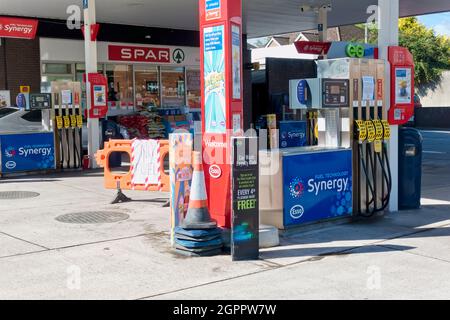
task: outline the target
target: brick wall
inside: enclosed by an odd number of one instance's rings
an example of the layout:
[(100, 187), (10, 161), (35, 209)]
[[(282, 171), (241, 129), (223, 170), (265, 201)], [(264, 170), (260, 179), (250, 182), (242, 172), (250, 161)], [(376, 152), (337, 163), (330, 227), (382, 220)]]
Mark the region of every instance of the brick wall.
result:
[[(0, 89), (11, 90), (11, 102), (14, 102), (15, 98), (19, 92), (20, 85), (27, 85), (31, 86), (31, 92), (40, 92), (40, 58), (39, 37), (33, 40), (15, 39), (3, 39), (0, 49)], [(6, 73), (4, 69), (5, 64), (5, 47), (6, 49)]]
[(6, 83), (5, 85), (6, 76), (6, 72), (4, 67), (5, 65), (4, 55), (5, 49), (5, 39), (0, 39), (0, 45), (1, 43), (0, 50), (0, 90), (5, 89), (6, 89)]

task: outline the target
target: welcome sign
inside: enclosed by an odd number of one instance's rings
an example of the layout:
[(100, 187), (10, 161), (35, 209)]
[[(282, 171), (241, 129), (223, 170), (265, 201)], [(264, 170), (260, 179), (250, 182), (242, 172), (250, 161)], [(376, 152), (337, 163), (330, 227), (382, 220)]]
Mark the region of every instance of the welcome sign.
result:
[(35, 134), (9, 135), (0, 136), (1, 164), (2, 173), (9, 173), (29, 171), (55, 169), (55, 157), (54, 138), (52, 133), (37, 133)]

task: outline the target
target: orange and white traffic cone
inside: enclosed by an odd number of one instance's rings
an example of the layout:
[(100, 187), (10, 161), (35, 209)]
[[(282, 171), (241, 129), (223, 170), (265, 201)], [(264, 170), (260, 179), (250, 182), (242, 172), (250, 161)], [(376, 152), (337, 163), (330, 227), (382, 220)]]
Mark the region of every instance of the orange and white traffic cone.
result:
[(193, 152), (193, 174), (190, 193), (189, 207), (186, 216), (181, 225), (185, 229), (212, 229), (217, 227), (217, 221), (212, 220), (207, 206), (207, 197), (201, 153), (199, 152)]

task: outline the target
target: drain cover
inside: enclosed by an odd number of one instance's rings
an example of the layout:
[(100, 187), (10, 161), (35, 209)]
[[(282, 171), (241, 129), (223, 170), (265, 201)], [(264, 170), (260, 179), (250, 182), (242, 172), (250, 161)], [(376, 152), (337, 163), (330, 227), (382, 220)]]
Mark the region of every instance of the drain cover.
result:
[(37, 197), (41, 194), (35, 192), (21, 191), (3, 191), (5, 192), (0, 192), (0, 200), (8, 200), (21, 199)]
[(82, 224), (88, 224), (109, 223), (113, 223), (124, 220), (128, 219), (129, 215), (117, 212), (92, 211), (91, 212), (87, 212), (71, 213), (63, 215), (56, 217), (57, 221), (65, 223)]

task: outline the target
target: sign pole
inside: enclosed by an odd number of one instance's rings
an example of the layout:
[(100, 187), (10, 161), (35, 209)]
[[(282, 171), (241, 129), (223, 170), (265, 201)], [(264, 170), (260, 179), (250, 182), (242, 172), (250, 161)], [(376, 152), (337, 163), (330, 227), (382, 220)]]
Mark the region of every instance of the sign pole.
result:
[(201, 73), (203, 153), (205, 177), (208, 196), (208, 205), (211, 216), (215, 219), (220, 227), (231, 228), (231, 137), (242, 135), (243, 128), (242, 53), (242, 0), (199, 0), (200, 12)]
[[(97, 43), (95, 38), (92, 42), (91, 35), (91, 27), (96, 24), (96, 19), (95, 0), (83, 0), (84, 16), (85, 61), (86, 77), (86, 105), (88, 112), (92, 107), (89, 76), (90, 73), (97, 73)], [(99, 137), (100, 137), (99, 126), (99, 119), (88, 117), (88, 153), (91, 160), (90, 162), (91, 168), (96, 168), (97, 164), (93, 160), (95, 157), (95, 153), (99, 150), (100, 146)]]
[[(378, 7), (380, 20), (379, 25), (378, 45), (381, 59), (388, 61), (389, 46), (398, 46), (398, 36), (399, 0), (378, 0)], [(399, 157), (398, 153), (399, 125), (391, 125), (391, 138), (389, 146), (389, 159), (392, 170), (392, 189), (389, 206), (389, 212), (398, 212), (398, 193), (399, 188), (398, 173), (398, 161)], [(390, 101), (391, 97), (390, 68), (386, 68), (385, 71), (386, 86), (385, 95), (385, 101)]]

